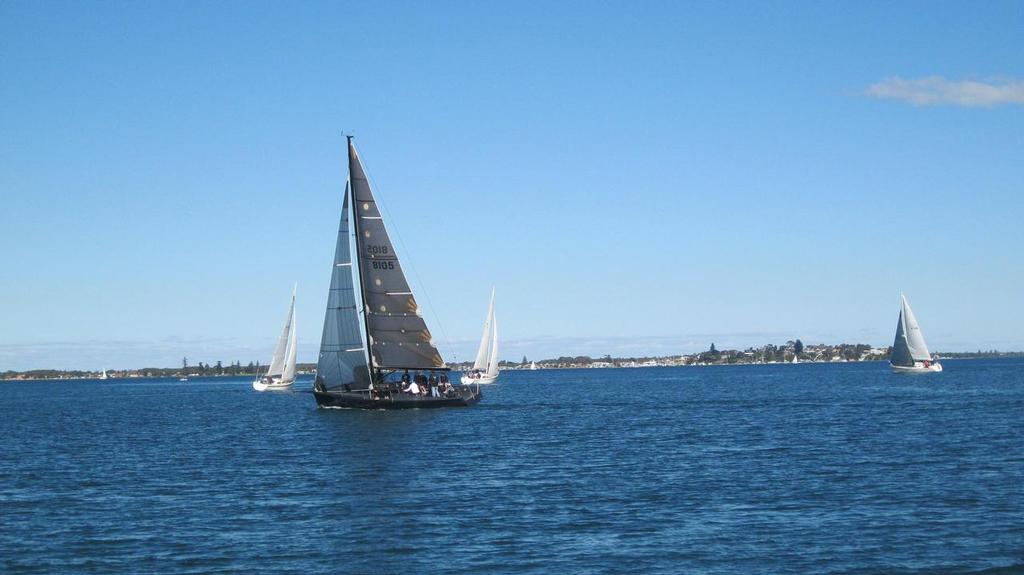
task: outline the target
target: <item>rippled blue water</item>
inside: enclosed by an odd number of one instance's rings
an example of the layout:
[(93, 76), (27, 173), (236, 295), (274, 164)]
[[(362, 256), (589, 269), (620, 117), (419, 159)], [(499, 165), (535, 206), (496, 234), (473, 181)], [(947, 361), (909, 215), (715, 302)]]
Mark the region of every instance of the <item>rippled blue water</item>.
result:
[(354, 573), (763, 573), (851, 573), (1014, 572), (1024, 567), (1024, 361), (946, 361), (943, 375), (913, 376), (891, 375), (882, 363), (862, 364), (505, 372), (480, 405), (466, 409), (381, 412), (318, 410), (307, 393), (255, 393), (246, 380), (0, 383), (0, 570), (7, 572)]

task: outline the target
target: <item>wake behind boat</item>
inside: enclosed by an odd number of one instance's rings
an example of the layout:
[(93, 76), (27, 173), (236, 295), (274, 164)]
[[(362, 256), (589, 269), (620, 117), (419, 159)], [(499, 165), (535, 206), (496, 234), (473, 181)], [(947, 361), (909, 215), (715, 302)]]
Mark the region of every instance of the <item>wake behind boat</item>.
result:
[(297, 339), (295, 307), (296, 286), (293, 290), (291, 302), (284, 326), (280, 336), (267, 372), (264, 376), (256, 378), (252, 385), (255, 390), (259, 391), (288, 389), (293, 385), (296, 371)]
[(493, 287), (490, 304), (479, 349), (471, 371), (461, 376), (461, 382), (466, 385), (475, 384), (487, 384), (494, 383), (497, 379), (499, 374), (498, 363), (498, 342), (495, 312), (495, 292)]
[(900, 312), (890, 364), (893, 371), (899, 373), (934, 373), (942, 371), (942, 366), (938, 361), (934, 360), (929, 352), (919, 325), (912, 311), (906, 298), (901, 294)]
[[(322, 408), (395, 409), (471, 406), (483, 397), (478, 386), (454, 386), (447, 382), (448, 369), (435, 345), (404, 274), (352, 141), (348, 136), (349, 180), (344, 197), (314, 388), (316, 403)], [(356, 258), (354, 265), (350, 246), (353, 234)]]

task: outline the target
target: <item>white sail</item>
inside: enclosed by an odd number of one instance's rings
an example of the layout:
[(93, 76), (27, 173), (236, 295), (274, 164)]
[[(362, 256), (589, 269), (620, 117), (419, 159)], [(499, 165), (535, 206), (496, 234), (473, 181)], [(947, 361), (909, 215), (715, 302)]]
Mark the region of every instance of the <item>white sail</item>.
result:
[(471, 384), (492, 383), (496, 380), (499, 370), (497, 324), (495, 313), (495, 291), (492, 287), (492, 293), (479, 349), (473, 365), (472, 373), (464, 374), (461, 379), (462, 383), (467, 385)]
[(270, 377), (278, 376), (282, 375), (286, 358), (287, 347), (294, 317), (295, 295), (296, 286), (293, 290), (291, 302), (284, 326), (281, 333), (266, 375)]
[(919, 325), (908, 302), (905, 297), (901, 295), (902, 312), (904, 324), (904, 332), (907, 344), (911, 357), (916, 361), (926, 361), (932, 359), (928, 349)]
[(351, 255), (350, 194), (346, 187), (341, 213), (335, 253), (332, 265), (331, 277), (314, 386), (324, 390), (339, 388), (346, 385), (353, 389), (368, 389), (370, 382), (367, 366), (366, 341), (360, 330), (361, 320), (355, 294), (356, 286), (353, 274), (353, 260)]
[(291, 322), (292, 327), (290, 340), (282, 375), (281, 382), (284, 383), (293, 382), (295, 378), (297, 351), (297, 339), (296, 320), (293, 306)]
[(494, 317), (493, 302), (492, 298), (492, 305), (490, 317), (490, 321), (492, 329), (491, 336), (491, 349), (487, 367), (486, 376), (491, 377), (497, 376), (498, 372), (498, 339), (496, 318)]
[(487, 369), (488, 363), (488, 352), (492, 331), (492, 323), (494, 315), (494, 307), (495, 291), (492, 287), (492, 293), (489, 307), (485, 322), (481, 340), (473, 367), (476, 370), (483, 370)]

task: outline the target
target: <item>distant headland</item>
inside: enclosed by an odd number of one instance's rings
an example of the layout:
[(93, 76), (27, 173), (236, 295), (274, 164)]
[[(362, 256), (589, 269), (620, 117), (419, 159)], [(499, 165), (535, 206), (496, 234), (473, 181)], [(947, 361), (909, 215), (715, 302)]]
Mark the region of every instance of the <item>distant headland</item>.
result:
[[(804, 345), (799, 339), (779, 345), (768, 344), (757, 348), (718, 350), (713, 343), (707, 351), (680, 355), (639, 357), (612, 357), (608, 355), (596, 358), (588, 356), (565, 357), (531, 361), (526, 356), (518, 363), (504, 361), (500, 362), (501, 369), (531, 369), (533, 364), (544, 369), (658, 367), (716, 365), (753, 365), (793, 363), (816, 363), (860, 362), (865, 361), (884, 361), (889, 359), (892, 350), (891, 346), (878, 348), (865, 344), (814, 344)], [(964, 359), (1015, 357), (1024, 357), (1024, 352), (1001, 352), (996, 350), (984, 351), (979, 350), (975, 352), (939, 352), (935, 354), (943, 358)], [(470, 361), (448, 365), (454, 369), (468, 369), (473, 365)]]
[[(524, 356), (520, 362), (500, 361), (501, 370), (537, 369), (624, 368), (716, 365), (748, 365), (795, 363), (820, 363), (879, 361), (888, 360), (892, 347), (877, 348), (866, 344), (803, 344), (799, 339), (778, 345), (769, 344), (756, 348), (718, 350), (713, 343), (707, 351), (697, 353), (663, 356), (622, 357), (602, 356), (563, 356), (556, 358), (531, 360)], [(113, 378), (228, 377), (256, 376), (257, 369), (263, 370), (267, 367), (251, 362), (245, 365), (238, 361), (225, 365), (220, 361), (213, 364), (201, 362), (194, 366), (174, 367), (151, 367), (132, 369), (106, 368), (107, 376)], [(102, 371), (86, 370), (37, 369), (22, 371), (0, 371), (0, 380), (94, 379), (101, 376)], [(1024, 351), (1008, 352), (979, 350), (974, 352), (938, 352), (939, 357), (952, 359), (966, 359), (1024, 357)], [(316, 363), (299, 363), (296, 370), (301, 374), (315, 373)], [(446, 364), (453, 370), (460, 371), (472, 368), (472, 362), (454, 362)]]

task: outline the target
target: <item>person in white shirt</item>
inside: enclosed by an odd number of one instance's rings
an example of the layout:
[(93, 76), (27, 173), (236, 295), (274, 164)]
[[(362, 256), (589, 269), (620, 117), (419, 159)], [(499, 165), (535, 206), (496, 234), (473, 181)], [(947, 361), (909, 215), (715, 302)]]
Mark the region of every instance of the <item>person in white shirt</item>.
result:
[(411, 382), (408, 388), (408, 392), (414, 395), (419, 395), (420, 393), (419, 385), (415, 382)]

